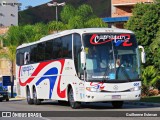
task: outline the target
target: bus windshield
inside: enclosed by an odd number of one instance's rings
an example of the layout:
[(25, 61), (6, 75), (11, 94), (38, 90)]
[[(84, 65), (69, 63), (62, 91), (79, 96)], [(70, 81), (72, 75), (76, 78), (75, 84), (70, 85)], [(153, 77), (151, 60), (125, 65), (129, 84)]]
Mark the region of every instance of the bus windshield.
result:
[(134, 34), (122, 34), (117, 34), (113, 33), (107, 34), (97, 34), (93, 33), (95, 34), (84, 34), (83, 37), (83, 41), (84, 47), (86, 54), (86, 80), (91, 81), (113, 81), (117, 80), (126, 81), (131, 81), (138, 80), (140, 75), (140, 67), (137, 43)]

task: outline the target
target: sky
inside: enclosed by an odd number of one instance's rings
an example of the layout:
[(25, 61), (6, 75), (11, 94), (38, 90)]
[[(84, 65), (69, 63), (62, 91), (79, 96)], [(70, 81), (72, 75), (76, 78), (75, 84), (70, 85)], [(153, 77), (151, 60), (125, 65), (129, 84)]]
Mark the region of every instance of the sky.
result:
[(18, 0), (19, 3), (22, 3), (21, 10), (27, 9), (24, 7), (28, 6), (32, 6), (32, 7), (40, 5), (46, 3), (50, 1), (53, 1), (51, 0)]

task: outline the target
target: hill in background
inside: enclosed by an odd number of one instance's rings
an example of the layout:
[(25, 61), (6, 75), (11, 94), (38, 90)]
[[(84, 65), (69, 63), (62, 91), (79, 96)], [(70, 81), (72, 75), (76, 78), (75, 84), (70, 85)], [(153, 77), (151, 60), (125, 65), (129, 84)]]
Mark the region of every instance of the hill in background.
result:
[[(19, 25), (22, 24), (34, 24), (38, 22), (49, 23), (47, 22), (52, 21), (56, 19), (55, 17), (56, 17), (55, 13), (56, 11), (55, 7), (48, 7), (47, 4), (45, 4), (38, 6), (34, 7), (30, 7), (26, 10), (22, 11), (19, 11)], [(87, 4), (91, 6), (95, 14), (96, 15), (101, 18), (106, 17), (111, 17), (111, 0), (56, 0), (59, 2), (66, 2), (66, 4), (69, 4), (75, 7), (76, 8), (83, 4)], [(62, 9), (62, 6), (58, 6), (58, 16), (60, 16), (60, 13)], [(61, 18), (59, 17), (58, 17), (59, 19)]]

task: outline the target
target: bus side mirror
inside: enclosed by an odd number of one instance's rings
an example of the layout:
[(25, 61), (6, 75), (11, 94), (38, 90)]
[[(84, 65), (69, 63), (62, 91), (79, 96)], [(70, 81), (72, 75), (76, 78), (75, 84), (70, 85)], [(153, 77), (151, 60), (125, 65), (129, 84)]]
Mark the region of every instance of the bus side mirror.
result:
[(86, 52), (83, 50), (85, 49), (83, 49), (80, 54), (81, 58), (80, 56), (81, 60), (81, 65), (82, 69), (85, 69), (86, 65)]
[(142, 49), (141, 54), (141, 59), (142, 63), (145, 63), (146, 61), (146, 57), (143, 46), (138, 46), (139, 49)]
[(24, 55), (24, 64), (27, 64), (30, 60), (30, 56), (29, 52), (25, 52)]

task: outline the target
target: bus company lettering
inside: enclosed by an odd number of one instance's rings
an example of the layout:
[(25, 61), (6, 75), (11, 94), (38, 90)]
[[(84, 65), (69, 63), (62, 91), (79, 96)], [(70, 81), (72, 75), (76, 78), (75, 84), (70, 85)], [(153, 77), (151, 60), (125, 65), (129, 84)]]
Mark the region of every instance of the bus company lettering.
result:
[(130, 34), (126, 34), (116, 35), (103, 35), (93, 34), (90, 39), (90, 43), (95, 45), (102, 44), (113, 41), (114, 44), (115, 42), (115, 46), (120, 46), (122, 44), (124, 46), (132, 46), (132, 43), (129, 43), (130, 38)]
[(32, 74), (32, 72), (34, 69), (35, 68), (31, 65), (27, 66), (22, 67), (21, 72), (21, 76), (25, 75), (27, 71), (28, 75), (28, 76)]

